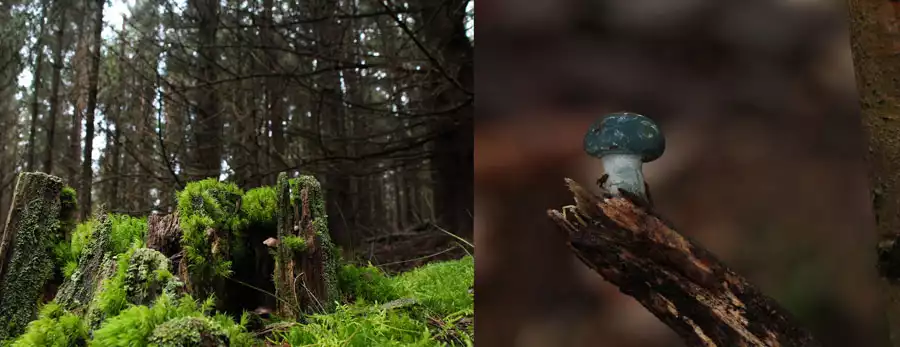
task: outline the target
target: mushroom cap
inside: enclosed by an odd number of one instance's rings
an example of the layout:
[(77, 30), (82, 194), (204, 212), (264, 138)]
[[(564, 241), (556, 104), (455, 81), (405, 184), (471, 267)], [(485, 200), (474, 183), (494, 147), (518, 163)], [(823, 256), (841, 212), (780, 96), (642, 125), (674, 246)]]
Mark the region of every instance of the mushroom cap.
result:
[(586, 153), (597, 158), (612, 154), (631, 154), (640, 155), (643, 162), (649, 162), (657, 159), (665, 152), (665, 138), (656, 123), (649, 118), (642, 115), (630, 112), (618, 112), (608, 114), (593, 123), (584, 138), (584, 149)]

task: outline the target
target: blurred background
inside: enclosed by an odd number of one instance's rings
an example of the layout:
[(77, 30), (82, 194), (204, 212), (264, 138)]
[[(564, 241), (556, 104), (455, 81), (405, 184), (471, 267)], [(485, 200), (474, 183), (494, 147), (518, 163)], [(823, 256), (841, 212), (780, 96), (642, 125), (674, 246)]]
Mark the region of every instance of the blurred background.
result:
[(863, 155), (864, 151), (843, 2), (814, 0), (606, 0), (484, 0), (477, 2), (479, 47), (476, 52), (477, 111), (475, 137), (475, 204), (477, 341), (479, 346), (681, 346), (679, 338), (641, 306), (574, 259), (544, 212), (572, 202), (562, 180), (568, 176), (588, 186), (602, 174), (601, 163), (582, 152), (582, 136), (592, 121), (606, 113), (625, 109), (655, 118), (666, 135), (668, 147), (662, 158), (644, 167), (658, 211), (685, 233), (779, 301), (830, 346), (881, 346), (886, 342), (874, 266), (875, 235)]

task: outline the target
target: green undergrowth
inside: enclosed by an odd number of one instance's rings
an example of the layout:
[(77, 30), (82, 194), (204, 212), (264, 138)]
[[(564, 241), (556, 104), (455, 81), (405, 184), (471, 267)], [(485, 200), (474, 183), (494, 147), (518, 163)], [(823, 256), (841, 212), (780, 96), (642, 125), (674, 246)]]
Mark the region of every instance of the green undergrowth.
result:
[[(54, 250), (57, 265), (61, 268), (64, 277), (68, 278), (73, 274), (78, 264), (78, 260), (91, 240), (92, 233), (97, 223), (94, 218), (76, 225), (69, 241), (61, 240), (55, 245)], [(112, 254), (124, 253), (136, 242), (143, 242), (147, 232), (147, 219), (143, 217), (139, 218), (118, 214), (108, 214), (112, 227), (110, 235), (111, 250)]]
[(474, 332), (470, 323), (464, 323), (474, 315), (474, 300), (470, 290), (474, 283), (474, 260), (470, 255), (459, 260), (433, 263), (395, 276), (388, 276), (374, 266), (359, 267), (345, 264), (339, 272), (339, 285), (347, 303), (338, 307), (334, 313), (310, 316), (307, 324), (297, 325), (277, 335), (274, 342), (287, 343), (292, 346), (458, 346), (473, 345)]
[[(0, 342), (0, 346), (259, 346), (265, 344), (248, 331), (249, 313), (237, 318), (216, 310), (216, 298), (210, 293), (184, 294), (185, 279), (177, 277), (169, 259), (160, 253), (143, 247), (147, 232), (147, 219), (109, 213), (109, 251), (102, 254), (102, 280), (88, 303), (78, 306), (62, 306), (54, 301), (44, 304), (36, 318), (28, 324), (24, 333), (13, 340)], [(469, 346), (473, 344), (474, 301), (470, 290), (474, 281), (474, 259), (470, 256), (458, 260), (434, 263), (391, 277), (375, 266), (344, 265), (326, 270), (334, 272), (334, 310), (307, 316), (300, 322), (285, 322), (263, 338), (280, 345), (303, 346)], [(231, 261), (241, 261), (240, 253), (249, 233), (276, 227), (276, 190), (271, 187), (261, 187), (244, 192), (233, 184), (210, 179), (190, 183), (178, 195), (178, 210), (183, 236), (181, 240), (191, 279), (209, 280), (231, 274)], [(65, 240), (57, 240), (53, 249), (58, 270), (70, 279), (90, 246), (99, 222), (93, 220), (61, 227), (70, 229)], [(340, 259), (329, 238), (321, 187), (310, 175), (289, 180), (292, 203), (300, 204), (302, 186), (308, 188), (312, 227), (329, 250), (326, 255)], [(299, 237), (284, 237), (281, 241), (292, 250), (303, 251), (307, 240)], [(67, 209), (74, 209), (74, 190), (64, 190), (60, 203)]]

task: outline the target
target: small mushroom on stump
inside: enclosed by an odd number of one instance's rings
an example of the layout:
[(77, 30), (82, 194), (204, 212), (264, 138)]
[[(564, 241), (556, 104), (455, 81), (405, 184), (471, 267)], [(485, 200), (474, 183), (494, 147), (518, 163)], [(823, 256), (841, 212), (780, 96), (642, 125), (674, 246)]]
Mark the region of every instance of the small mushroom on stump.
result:
[(270, 237), (263, 241), (263, 244), (271, 248), (274, 248), (278, 246), (280, 242), (275, 238)]
[(658, 159), (665, 152), (665, 139), (657, 124), (649, 118), (639, 114), (628, 112), (617, 112), (606, 115), (592, 124), (584, 139), (584, 149), (587, 154), (601, 159), (607, 178), (601, 182), (602, 187), (612, 194), (621, 195), (620, 189), (627, 191), (649, 202), (648, 195), (642, 171), (642, 164)]

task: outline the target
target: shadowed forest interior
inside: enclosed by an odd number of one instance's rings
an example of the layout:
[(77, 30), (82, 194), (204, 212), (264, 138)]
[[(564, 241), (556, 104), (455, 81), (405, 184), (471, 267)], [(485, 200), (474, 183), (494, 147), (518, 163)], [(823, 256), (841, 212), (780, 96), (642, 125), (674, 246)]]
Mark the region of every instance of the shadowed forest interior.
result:
[[(84, 335), (62, 327), (60, 317), (81, 312), (68, 305), (65, 281), (117, 265), (99, 260), (118, 254), (120, 272), (140, 259), (168, 264), (195, 300), (214, 292), (213, 306), (235, 319), (255, 308), (226, 301), (224, 294), (246, 297), (259, 310), (284, 318), (280, 295), (272, 295), (272, 267), (303, 263), (278, 252), (306, 252), (325, 263), (337, 257), (349, 265), (336, 269), (342, 291), (348, 277), (364, 278), (367, 285), (383, 284), (390, 295), (363, 296), (357, 286), (351, 299), (383, 301), (416, 292), (408, 283), (429, 283), (401, 278), (428, 277), (430, 271), (453, 270), (472, 279), (471, 248), (473, 212), (473, 110), (474, 2), (466, 0), (356, 1), (190, 0), (0, 0), (0, 223), (23, 234), (25, 217), (40, 210), (20, 204), (30, 183), (60, 196), (59, 219), (66, 240), (37, 252), (63, 259), (41, 292), (47, 300), (31, 318), (49, 319), (70, 338)], [(346, 341), (328, 342), (308, 328), (273, 337), (269, 327), (267, 338), (307, 342), (306, 333), (325, 343), (367, 346), (373, 337), (350, 334)], [(13, 240), (0, 267), (15, 272), (29, 241)], [(306, 240), (278, 236), (288, 223), (311, 230)], [(221, 289), (219, 280), (235, 280), (262, 268), (254, 283), (228, 284), (243, 290)], [(184, 303), (174, 296), (150, 307), (163, 312)], [(84, 318), (97, 346), (99, 321)], [(34, 323), (16, 345), (39, 338)], [(471, 317), (471, 293), (462, 288), (462, 305)], [(0, 341), (16, 337), (25, 327), (0, 332)], [(256, 268), (240, 255), (249, 241)], [(129, 291), (128, 308), (145, 308), (152, 301), (133, 301)], [(409, 294), (432, 312), (442, 312), (423, 298)], [(424, 272), (408, 271), (433, 262), (446, 261)], [(159, 261), (144, 246), (160, 252), (172, 262)], [(309, 290), (331, 290), (331, 274), (317, 280), (330, 287)], [(53, 177), (25, 174), (38, 171), (61, 179), (62, 191)], [(113, 277), (98, 288), (113, 288), (115, 275), (99, 272)], [(172, 229), (184, 238), (170, 243)], [(206, 226), (204, 240), (191, 239)], [(64, 214), (77, 205), (72, 220)], [(411, 331), (434, 330), (422, 324)], [(244, 337), (229, 333), (233, 344)], [(10, 293), (1, 283), (0, 298)], [(102, 248), (107, 233), (112, 246)]]
[(105, 206), (110, 212), (137, 215), (174, 212), (175, 193), (189, 181), (216, 176), (246, 189), (273, 184), (279, 171), (316, 175), (327, 189), (329, 224), (338, 243), (347, 250), (388, 234), (409, 234), (433, 224), (462, 235), (471, 235), (471, 155), (473, 11), (468, 1), (429, 1), (390, 3), (376, 0), (347, 2), (199, 1), (128, 1), (37, 0), (0, 2), (2, 30), (0, 101), (0, 221), (5, 217), (18, 171), (41, 171), (63, 177), (79, 193), (80, 219), (90, 216), (93, 206)]

